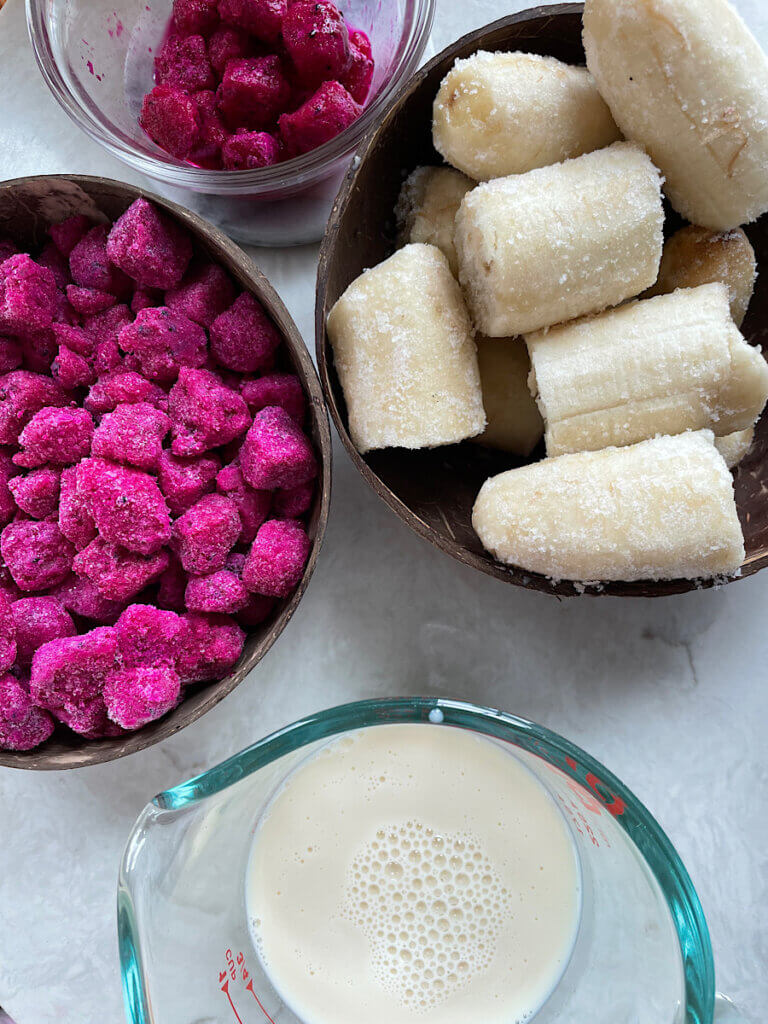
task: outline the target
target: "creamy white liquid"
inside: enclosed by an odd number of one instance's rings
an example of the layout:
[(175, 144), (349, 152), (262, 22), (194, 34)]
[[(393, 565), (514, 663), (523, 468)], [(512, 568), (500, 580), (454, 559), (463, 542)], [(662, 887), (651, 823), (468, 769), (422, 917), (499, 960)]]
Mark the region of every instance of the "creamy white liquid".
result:
[(376, 726), (336, 739), (297, 767), (274, 796), (257, 826), (247, 877), (247, 908), (256, 950), (277, 992), (304, 1024), (515, 1024), (534, 1015), (559, 981), (575, 942), (581, 906), (578, 857), (565, 819), (538, 780), (502, 745), (469, 732), (439, 724)]

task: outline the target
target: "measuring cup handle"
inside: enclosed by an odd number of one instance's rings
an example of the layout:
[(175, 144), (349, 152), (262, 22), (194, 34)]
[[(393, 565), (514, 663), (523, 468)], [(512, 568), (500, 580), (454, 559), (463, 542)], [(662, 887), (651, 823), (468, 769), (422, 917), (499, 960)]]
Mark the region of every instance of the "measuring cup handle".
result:
[(746, 1024), (746, 1019), (729, 998), (719, 993), (716, 995), (714, 1019), (715, 1024)]

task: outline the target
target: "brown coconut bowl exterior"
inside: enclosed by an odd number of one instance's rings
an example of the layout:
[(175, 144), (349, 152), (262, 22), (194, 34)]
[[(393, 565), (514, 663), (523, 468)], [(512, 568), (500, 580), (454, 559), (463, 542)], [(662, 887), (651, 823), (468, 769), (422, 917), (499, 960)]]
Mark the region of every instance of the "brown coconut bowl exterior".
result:
[[(488, 477), (544, 456), (543, 442), (527, 461), (468, 442), (429, 450), (388, 449), (360, 455), (349, 437), (346, 407), (326, 329), (326, 318), (335, 301), (359, 274), (388, 257), (396, 249), (393, 210), (403, 180), (417, 165), (438, 165), (444, 162), (431, 143), (432, 105), (440, 83), (457, 58), (465, 58), (479, 50), (536, 52), (578, 65), (586, 62), (581, 40), (583, 4), (560, 4), (534, 8), (502, 19), (462, 37), (425, 65), (400, 91), (379, 124), (365, 138), (336, 198), (320, 253), (316, 300), (316, 342), (318, 367), (328, 407), (342, 441), (363, 478), (411, 529), (457, 560), (505, 582), (557, 596), (571, 596), (583, 593), (619, 596), (657, 596), (677, 594), (714, 585), (714, 580), (688, 580), (621, 582), (586, 588), (568, 581), (554, 582), (539, 574), (497, 562), (483, 548), (471, 525), (472, 508), (480, 487)], [(736, 503), (745, 537), (746, 555), (739, 578), (750, 576), (768, 564), (768, 416), (762, 416), (752, 450), (735, 474)], [(768, 346), (768, 214), (745, 229), (756, 252), (759, 274), (755, 292), (742, 330), (749, 342)], [(684, 223), (668, 208), (666, 229), (669, 234)]]
[(294, 323), (278, 294), (248, 256), (220, 231), (183, 208), (143, 189), (105, 178), (76, 175), (47, 175), (16, 179), (0, 184), (0, 236), (10, 236), (21, 248), (41, 246), (48, 226), (74, 214), (85, 213), (97, 220), (117, 219), (138, 196), (149, 199), (189, 232), (198, 250), (221, 264), (241, 287), (249, 291), (264, 305), (281, 332), (288, 361), (301, 380), (308, 399), (308, 425), (319, 463), (316, 497), (306, 524), (313, 548), (302, 578), (291, 598), (279, 604), (272, 616), (249, 633), (241, 658), (231, 673), (219, 681), (192, 687), (178, 707), (159, 720), (139, 730), (117, 738), (88, 740), (59, 727), (44, 745), (25, 752), (0, 751), (0, 766), (40, 770), (68, 769), (107, 762), (144, 749), (171, 736), (198, 719), (233, 691), (269, 650), (286, 627), (304, 593), (316, 564), (329, 515), (332, 463), (330, 429), (325, 404), (314, 364)]

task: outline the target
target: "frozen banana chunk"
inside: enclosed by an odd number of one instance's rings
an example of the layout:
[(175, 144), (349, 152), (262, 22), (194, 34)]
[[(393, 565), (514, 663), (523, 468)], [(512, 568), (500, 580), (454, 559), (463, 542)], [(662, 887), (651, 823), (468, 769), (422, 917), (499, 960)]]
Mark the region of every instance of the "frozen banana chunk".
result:
[(663, 215), (659, 174), (649, 158), (637, 145), (617, 143), (609, 147), (559, 164), (481, 184), (466, 195), (457, 213), (455, 236), (460, 279), (476, 329), (489, 336), (500, 337), (529, 332), (617, 304), (640, 293), (656, 281), (663, 242)]
[(749, 428), (720, 437), (715, 437), (715, 446), (724, 459), (729, 469), (732, 469), (746, 457), (754, 440), (754, 427)]
[(597, 316), (526, 336), (533, 367), (529, 383), (545, 422), (548, 456), (634, 443), (658, 435), (708, 428), (721, 435), (753, 426), (768, 398), (768, 366), (758, 349), (749, 345), (731, 321), (726, 287), (719, 282), (635, 302)]
[(453, 168), (421, 166), (416, 168), (403, 184), (395, 209), (399, 244), (424, 243), (434, 245), (446, 255), (453, 276), (457, 276), (458, 271), (454, 241), (454, 220), (462, 199), (475, 183)]
[(351, 283), (329, 312), (327, 328), (348, 410), (350, 435), (359, 452), (388, 447), (423, 448), (453, 443), (478, 435), (486, 425), (476, 353), (471, 326), (458, 284), (450, 273), (446, 257), (434, 246), (411, 243), (374, 268), (366, 271)]
[(481, 444), (522, 456), (528, 456), (542, 437), (543, 425), (540, 413), (528, 387), (530, 361), (525, 343), (521, 338), (492, 339), (478, 336), (476, 340), (484, 406), (488, 422), (485, 431), (473, 440)]
[(728, 289), (731, 315), (737, 326), (741, 326), (752, 295), (757, 274), (754, 250), (743, 230), (735, 229), (723, 232), (713, 232), (705, 228), (689, 225), (676, 232), (665, 242), (657, 282), (646, 295), (650, 296), (668, 293), (680, 288), (687, 288), (718, 281), (724, 283)]
[(652, 439), (633, 446), (566, 455), (514, 469), (489, 479), (481, 489), (473, 509), (473, 525), (484, 547), (499, 561), (553, 578), (587, 582), (699, 578), (737, 573), (744, 557), (744, 545), (734, 499), (732, 477), (708, 430)]
[(585, 0), (583, 39), (589, 68), (623, 135), (642, 144), (666, 177), (665, 190), (673, 206), (691, 222), (720, 232), (753, 221), (768, 208), (768, 58), (728, 0)]
[(606, 146), (620, 138), (620, 133), (587, 68), (566, 65), (553, 57), (524, 52), (494, 53), (481, 51), (468, 58), (458, 60), (442, 82), (433, 106), (433, 140), (435, 148), (448, 162), (476, 180), (485, 180), (524, 172), (561, 161)]

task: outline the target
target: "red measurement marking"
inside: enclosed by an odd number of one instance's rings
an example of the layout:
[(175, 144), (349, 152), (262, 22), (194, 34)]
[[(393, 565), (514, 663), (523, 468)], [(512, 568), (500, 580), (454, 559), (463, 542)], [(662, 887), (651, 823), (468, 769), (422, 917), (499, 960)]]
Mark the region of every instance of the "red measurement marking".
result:
[[(586, 783), (589, 786), (611, 814), (617, 817), (623, 815), (626, 808), (624, 801), (618, 796), (608, 789), (602, 781), (592, 773), (588, 773), (585, 778)], [(598, 785), (607, 790), (612, 798), (610, 801), (601, 794), (598, 790)]]
[(246, 989), (251, 992), (259, 1007), (264, 1015), (271, 1024), (275, 1024), (273, 1019), (266, 1010), (256, 994), (253, 985), (253, 980), (251, 979), (246, 986)]
[(233, 1013), (238, 1023), (239, 1024), (243, 1024), (243, 1023), (237, 1011), (229, 991), (229, 979), (221, 987), (221, 991), (226, 995), (231, 1007)]

